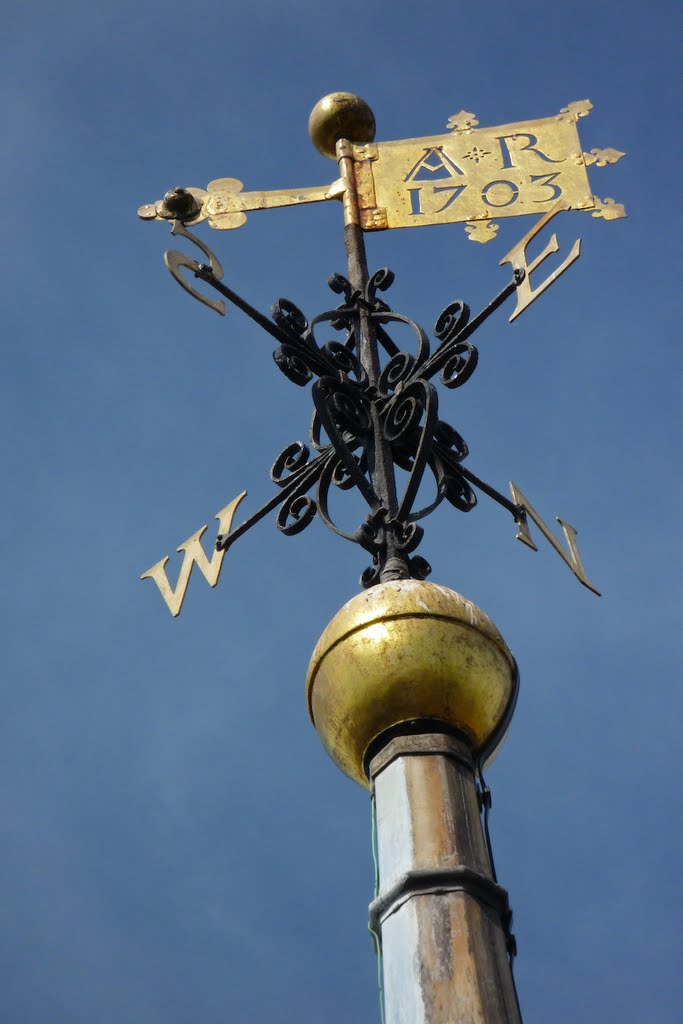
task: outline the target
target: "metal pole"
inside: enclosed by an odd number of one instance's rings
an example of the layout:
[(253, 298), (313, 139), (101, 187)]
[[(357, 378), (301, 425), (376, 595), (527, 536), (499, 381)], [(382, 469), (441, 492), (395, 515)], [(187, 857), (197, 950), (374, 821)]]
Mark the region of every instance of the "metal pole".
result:
[(379, 936), (383, 965), (386, 1024), (520, 1024), (521, 1020), (508, 952), (504, 922), (508, 904), (506, 891), (494, 882), (480, 816), (471, 749), (466, 739), (439, 733), (395, 737), (369, 763), (376, 825), (378, 893), (370, 908), (370, 929)]
[[(472, 756), (468, 745), (447, 735), (424, 734), (393, 739), (370, 763), (377, 846), (378, 894), (370, 909), (370, 924), (381, 949), (386, 1024), (521, 1024), (503, 924), (508, 895), (493, 880), (478, 807)], [(344, 234), (351, 287), (364, 295), (369, 280), (364, 235), (360, 222), (352, 144), (343, 139), (336, 144), (340, 175), (344, 183)], [(374, 458), (371, 474), (375, 490), (393, 516), (398, 506), (391, 448), (383, 436), (377, 412), (373, 404)], [(375, 325), (362, 302), (359, 311), (359, 356), (373, 389), (377, 387), (380, 371)], [(396, 578), (396, 562), (379, 579)], [(387, 562), (396, 552), (387, 550)]]

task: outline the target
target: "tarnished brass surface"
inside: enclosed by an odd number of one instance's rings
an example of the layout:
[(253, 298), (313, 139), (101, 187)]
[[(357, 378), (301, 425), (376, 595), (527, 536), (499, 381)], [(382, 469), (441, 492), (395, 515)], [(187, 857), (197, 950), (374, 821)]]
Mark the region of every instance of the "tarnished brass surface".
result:
[(320, 153), (330, 159), (336, 159), (336, 143), (343, 138), (360, 145), (373, 142), (375, 135), (375, 120), (373, 112), (366, 102), (356, 95), (345, 92), (335, 92), (325, 96), (317, 103), (310, 114), (308, 128), (311, 140)]
[(351, 599), (326, 627), (311, 658), (307, 678), (308, 711), (328, 753), (342, 771), (364, 786), (368, 785), (362, 762), (372, 740), (392, 726), (417, 718), (434, 718), (456, 727), (470, 737), (474, 750), (480, 748), (492, 734), (506, 710), (513, 686), (513, 663), (511, 654), (496, 627), (480, 609), (455, 592), (432, 583), (404, 580), (377, 585)]

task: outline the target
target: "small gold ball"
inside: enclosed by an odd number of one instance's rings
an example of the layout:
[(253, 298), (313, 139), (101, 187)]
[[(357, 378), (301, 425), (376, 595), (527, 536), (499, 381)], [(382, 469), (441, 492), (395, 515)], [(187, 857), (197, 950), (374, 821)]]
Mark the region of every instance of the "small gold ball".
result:
[(336, 159), (336, 142), (344, 138), (355, 144), (362, 145), (372, 142), (375, 137), (375, 119), (372, 111), (366, 102), (354, 94), (343, 92), (336, 92), (323, 97), (315, 106), (310, 114), (308, 128), (311, 141), (321, 154), (331, 159)]
[(456, 592), (431, 583), (408, 580), (378, 584), (349, 601), (328, 624), (316, 647), (308, 668), (307, 693), (310, 717), (330, 757), (345, 774), (366, 787), (365, 757), (374, 741), (386, 731), (407, 722), (426, 718), (441, 722), (466, 734), (475, 754), (488, 746), (495, 738), (514, 699), (514, 660), (500, 633), (485, 613)]

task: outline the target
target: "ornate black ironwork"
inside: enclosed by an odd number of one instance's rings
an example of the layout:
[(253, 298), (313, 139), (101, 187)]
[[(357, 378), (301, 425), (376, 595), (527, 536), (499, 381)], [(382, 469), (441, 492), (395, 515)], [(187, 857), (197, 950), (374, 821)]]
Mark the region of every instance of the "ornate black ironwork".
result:
[[(317, 516), (338, 535), (361, 546), (372, 555), (372, 563), (360, 577), (364, 587), (392, 578), (426, 578), (432, 570), (427, 561), (414, 553), (425, 532), (418, 523), (445, 500), (460, 511), (469, 512), (478, 501), (473, 487), (487, 494), (518, 518), (522, 510), (462, 466), (469, 448), (457, 430), (439, 418), (437, 389), (431, 381), (438, 374), (446, 389), (461, 387), (477, 369), (478, 349), (467, 339), (514, 292), (521, 279), (520, 272), (473, 320), (465, 302), (453, 301), (439, 315), (434, 328), (435, 348), (420, 325), (395, 311), (379, 296), (392, 285), (394, 273), (385, 267), (371, 275), (362, 289), (355, 289), (342, 274), (334, 274), (327, 283), (343, 301), (310, 321), (294, 303), (282, 298), (273, 305), (270, 320), (222, 283), (213, 261), (208, 265), (184, 257), (182, 264), (252, 318), (279, 343), (273, 354), (275, 363), (287, 378), (302, 388), (312, 382), (314, 413), (309, 432), (309, 446), (297, 440), (282, 450), (271, 468), (271, 478), (278, 487), (276, 494), (238, 528), (217, 538), (217, 548), (226, 549), (268, 513), (279, 507), (276, 525), (286, 535), (298, 534)], [(369, 509), (364, 521), (351, 533), (335, 524), (329, 509), (330, 489), (358, 489)], [(361, 356), (363, 331), (384, 354), (373, 380)], [(390, 335), (394, 325), (408, 327), (414, 336), (414, 351), (402, 351)], [(427, 469), (433, 477), (434, 496), (427, 505), (415, 507)], [(408, 474), (402, 494), (397, 492), (395, 466)], [(323, 330), (333, 331), (336, 337), (323, 343), (318, 339)], [(179, 233), (196, 241), (185, 228)]]

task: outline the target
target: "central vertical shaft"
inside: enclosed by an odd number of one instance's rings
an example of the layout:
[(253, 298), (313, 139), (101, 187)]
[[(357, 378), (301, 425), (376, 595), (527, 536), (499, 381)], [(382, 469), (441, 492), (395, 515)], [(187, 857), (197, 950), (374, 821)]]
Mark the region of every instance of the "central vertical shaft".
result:
[[(355, 290), (364, 296), (369, 277), (363, 232), (360, 217), (353, 151), (353, 146), (348, 140), (342, 139), (337, 144), (337, 154), (340, 176), (344, 183), (345, 188), (343, 196), (344, 214), (344, 232), (349, 280)], [(376, 335), (368, 308), (361, 302), (359, 312), (359, 357), (373, 387), (377, 387), (380, 371)]]
[[(367, 304), (366, 291), (369, 279), (363, 230), (361, 225), (352, 145), (347, 139), (341, 139), (335, 144), (341, 177), (345, 186), (343, 198), (344, 208), (344, 231), (349, 280), (355, 291), (359, 293), (358, 308), (358, 352), (360, 361), (368, 377), (372, 397), (376, 397), (380, 373), (380, 366), (375, 326)], [(387, 513), (388, 520), (395, 517), (398, 507), (393, 459), (391, 446), (384, 436), (379, 410), (376, 402), (372, 401), (370, 408), (374, 443), (369, 447), (369, 469), (374, 490)], [(389, 558), (396, 559), (397, 553), (394, 531), (390, 528), (386, 532), (386, 547), (382, 561), (382, 569)], [(406, 566), (405, 575), (409, 575)]]
[(382, 529), (378, 543), (371, 548), (379, 567), (379, 581), (347, 603), (329, 624), (317, 644), (308, 670), (307, 695), (310, 716), (330, 756), (347, 775), (372, 789), (377, 862), (375, 898), (370, 907), (370, 926), (380, 953), (387, 1024), (521, 1024), (509, 955), (511, 916), (506, 892), (496, 882), (481, 819), (475, 765), (494, 750), (510, 721), (517, 697), (518, 679), (514, 659), (497, 629), (480, 609), (449, 589), (410, 579), (405, 524), (399, 521), (392, 445), (383, 432), (383, 413), (395, 397), (380, 392), (381, 373), (376, 323), (383, 315), (370, 292), (353, 143), (363, 145), (374, 140), (374, 117), (365, 103), (350, 94), (336, 93), (322, 99), (310, 115), (309, 130), (317, 149), (328, 157), (336, 156), (343, 185), (344, 222), (355, 348), (364, 371), (362, 390), (357, 396), (372, 418), (366, 448), (369, 474), (380, 509), (372, 509)]

